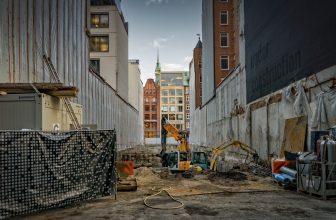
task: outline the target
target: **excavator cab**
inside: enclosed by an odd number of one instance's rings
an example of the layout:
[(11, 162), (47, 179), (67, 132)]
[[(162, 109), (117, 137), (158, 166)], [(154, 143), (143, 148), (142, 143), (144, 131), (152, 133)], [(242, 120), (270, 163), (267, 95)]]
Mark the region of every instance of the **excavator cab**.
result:
[(178, 151), (173, 151), (175, 152), (169, 152), (164, 154), (162, 160), (162, 164), (164, 167), (168, 167), (168, 169), (172, 172), (182, 172), (190, 170), (191, 166), (191, 161), (189, 161), (186, 153), (182, 153)]
[[(181, 132), (174, 126), (165, 120), (164, 119), (161, 125), (162, 125), (162, 129), (163, 129), (167, 132), (162, 132), (162, 134), (165, 133), (171, 133), (175, 140), (179, 142), (178, 150), (176, 151), (171, 152), (167, 152), (162, 155), (162, 164), (164, 167), (168, 167), (168, 169), (172, 172), (182, 172), (190, 170), (191, 166), (191, 154), (189, 144), (186, 137), (185, 133)], [(166, 143), (163, 143), (166, 141), (162, 141), (163, 146), (161, 147), (165, 148)], [(166, 137), (163, 137), (163, 140), (166, 140)]]

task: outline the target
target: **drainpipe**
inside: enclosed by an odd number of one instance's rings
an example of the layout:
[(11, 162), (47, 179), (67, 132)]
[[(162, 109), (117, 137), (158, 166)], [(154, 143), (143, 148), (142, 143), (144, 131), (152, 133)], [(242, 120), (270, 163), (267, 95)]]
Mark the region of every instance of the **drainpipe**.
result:
[(268, 97), (266, 101), (266, 132), (267, 148), (267, 158), (269, 162), (270, 149), (270, 145), (269, 143), (270, 141), (269, 138), (270, 140), (269, 135), (270, 137), (269, 132), (269, 106), (268, 108), (269, 104), (270, 97)]

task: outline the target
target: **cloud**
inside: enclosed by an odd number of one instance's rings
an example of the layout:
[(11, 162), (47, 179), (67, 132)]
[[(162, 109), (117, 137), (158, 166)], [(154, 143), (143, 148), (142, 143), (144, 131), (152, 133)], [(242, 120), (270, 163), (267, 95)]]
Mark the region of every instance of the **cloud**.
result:
[(181, 70), (183, 71), (188, 70), (188, 67), (185, 65), (173, 63), (163, 63), (162, 70), (165, 71), (181, 71)]
[(164, 43), (166, 43), (168, 41), (172, 40), (175, 36), (173, 35), (168, 38), (157, 38), (153, 40), (152, 45), (154, 48), (161, 48), (165, 46)]
[[(167, 4), (172, 0), (148, 0), (145, 2), (146, 6), (148, 6), (152, 4), (160, 4), (164, 2)], [(175, 2), (177, 2), (181, 4), (185, 4), (185, 0), (175, 0)]]
[(164, 1), (162, 0), (148, 0), (148, 2), (147, 0), (145, 4), (147, 5), (147, 6), (151, 4), (160, 4)]

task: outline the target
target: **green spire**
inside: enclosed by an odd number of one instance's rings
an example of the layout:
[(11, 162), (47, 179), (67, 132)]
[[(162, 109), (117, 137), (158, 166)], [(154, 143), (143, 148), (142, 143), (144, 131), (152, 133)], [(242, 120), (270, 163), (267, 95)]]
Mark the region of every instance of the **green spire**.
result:
[(155, 72), (157, 73), (161, 72), (161, 66), (159, 60), (159, 48), (157, 51), (157, 60)]
[(159, 59), (159, 48), (157, 51), (157, 61), (155, 71), (155, 83), (158, 85), (160, 85), (160, 81), (161, 67)]

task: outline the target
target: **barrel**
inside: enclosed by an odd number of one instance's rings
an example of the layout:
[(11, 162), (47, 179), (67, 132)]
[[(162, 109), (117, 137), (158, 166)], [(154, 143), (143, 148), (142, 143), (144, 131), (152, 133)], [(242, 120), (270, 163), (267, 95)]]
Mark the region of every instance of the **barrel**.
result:
[(280, 171), (283, 173), (288, 175), (294, 178), (296, 178), (297, 172), (296, 170), (291, 169), (287, 167), (281, 167)]
[(336, 141), (332, 140), (328, 140), (327, 144), (326, 142), (327, 148), (327, 156), (328, 162), (329, 162), (333, 163), (336, 162)]

